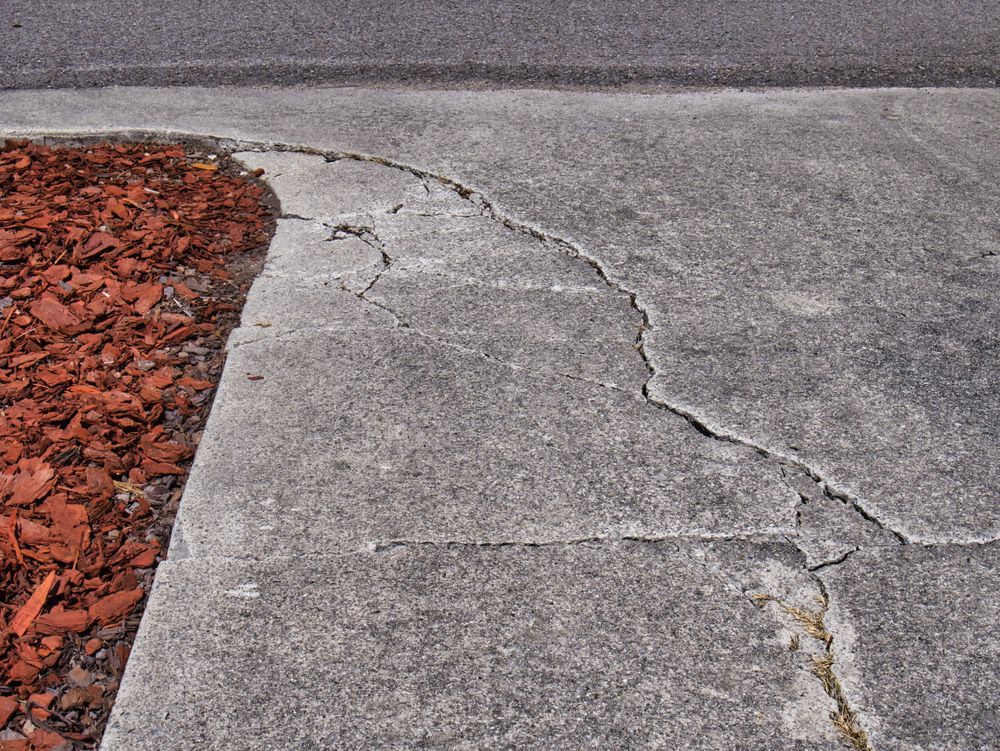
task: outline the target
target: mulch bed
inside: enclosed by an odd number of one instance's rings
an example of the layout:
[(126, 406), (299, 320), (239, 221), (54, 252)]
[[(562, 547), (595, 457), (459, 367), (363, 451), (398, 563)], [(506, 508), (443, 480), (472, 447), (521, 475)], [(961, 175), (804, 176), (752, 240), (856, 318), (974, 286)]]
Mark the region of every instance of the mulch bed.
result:
[(224, 341), (237, 319), (245, 291), (260, 265), (273, 226), (270, 195), (258, 183), (222, 160), (181, 145), (139, 144), (55, 148), (24, 142), (7, 142), (0, 152), (0, 675), (0, 751), (93, 749), (99, 742), (157, 565), (165, 552), (171, 523), (222, 365)]

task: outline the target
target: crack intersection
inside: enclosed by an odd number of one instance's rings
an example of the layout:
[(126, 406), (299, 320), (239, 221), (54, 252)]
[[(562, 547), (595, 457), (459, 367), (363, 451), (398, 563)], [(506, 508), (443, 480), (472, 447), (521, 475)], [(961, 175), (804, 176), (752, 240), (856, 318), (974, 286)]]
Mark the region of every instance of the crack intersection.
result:
[(589, 254), (578, 244), (541, 228), (507, 215), (483, 193), (454, 179), (388, 158), (353, 152), (316, 152), (330, 163), (345, 159), (372, 163), (410, 173), (423, 181), (436, 181), (479, 208), (482, 213), (512, 231), (529, 236), (569, 256), (587, 264), (607, 287), (627, 298), (631, 307), (639, 316), (640, 324), (633, 345), (643, 361), (648, 376), (641, 388), (642, 398), (651, 405), (683, 418), (694, 429), (706, 437), (747, 447), (782, 466), (794, 468), (818, 484), (828, 496), (844, 503), (847, 508), (891, 534), (902, 544), (911, 544), (909, 537), (880, 518), (868, 508), (863, 500), (837, 485), (808, 463), (801, 459), (710, 423), (692, 411), (653, 394), (650, 387), (657, 375), (656, 367), (646, 348), (646, 335), (654, 329), (650, 314), (637, 293), (615, 280), (598, 258)]
[[(230, 154), (241, 151), (261, 153), (270, 152), (297, 153), (321, 157), (329, 163), (344, 160), (371, 163), (408, 173), (420, 180), (429, 194), (428, 185), (437, 184), (454, 191), (457, 195), (476, 206), (480, 213), (491, 218), (511, 230), (553, 245), (561, 251), (588, 264), (608, 287), (627, 296), (631, 306), (640, 316), (642, 322), (634, 344), (646, 366), (648, 377), (641, 390), (643, 399), (652, 405), (684, 418), (694, 429), (709, 438), (745, 446), (783, 466), (797, 469), (818, 484), (829, 497), (842, 501), (849, 510), (890, 533), (902, 544), (922, 544), (894, 528), (869, 508), (865, 500), (840, 487), (816, 468), (801, 459), (710, 423), (694, 412), (651, 393), (650, 384), (658, 374), (646, 348), (646, 334), (654, 328), (648, 310), (635, 292), (615, 280), (599, 259), (589, 254), (579, 244), (509, 215), (484, 193), (456, 179), (394, 159), (364, 152), (316, 148), (303, 145), (234, 138), (217, 138), (201, 134), (178, 131), (156, 131), (140, 129), (121, 129), (111, 132), (96, 132), (83, 134), (83, 139), (120, 138), (151, 141), (179, 140), (191, 142)], [(49, 138), (81, 139), (80, 133), (44, 134)], [(27, 138), (40, 135), (28, 133)]]

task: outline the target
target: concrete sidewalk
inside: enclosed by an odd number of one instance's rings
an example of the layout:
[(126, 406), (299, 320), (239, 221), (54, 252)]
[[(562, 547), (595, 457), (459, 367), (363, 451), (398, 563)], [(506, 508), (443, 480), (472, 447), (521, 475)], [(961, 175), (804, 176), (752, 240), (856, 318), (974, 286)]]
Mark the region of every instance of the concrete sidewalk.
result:
[(249, 167), (263, 167), (283, 209), (267, 266), (251, 292), (183, 502), (169, 561), (162, 565), (103, 749), (540, 748), (836, 749), (986, 749), (1000, 736), (996, 622), (1000, 467), (998, 143), (999, 94), (982, 90), (896, 90), (638, 95), (337, 90), (110, 90), (0, 93), (0, 129), (7, 133), (147, 131), (207, 135)]

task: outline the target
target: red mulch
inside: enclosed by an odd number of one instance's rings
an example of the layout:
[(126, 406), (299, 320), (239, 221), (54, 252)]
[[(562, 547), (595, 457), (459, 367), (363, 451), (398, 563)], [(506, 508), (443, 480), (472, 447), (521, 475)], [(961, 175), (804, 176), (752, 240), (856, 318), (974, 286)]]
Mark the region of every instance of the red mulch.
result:
[(172, 517), (207, 412), (222, 359), (221, 350), (273, 226), (264, 189), (220, 160), (187, 152), (183, 146), (144, 144), (59, 148), (10, 141), (0, 151), (0, 676), (0, 751), (94, 748), (99, 741), (157, 564), (164, 553)]

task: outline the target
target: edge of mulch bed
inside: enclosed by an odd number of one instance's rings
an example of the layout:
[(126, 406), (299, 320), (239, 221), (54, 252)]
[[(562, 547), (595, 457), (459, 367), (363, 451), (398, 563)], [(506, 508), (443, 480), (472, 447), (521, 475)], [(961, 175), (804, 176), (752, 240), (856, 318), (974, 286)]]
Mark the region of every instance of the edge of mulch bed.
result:
[[(131, 557), (128, 541), (109, 540), (108, 545), (125, 556), (102, 558), (101, 576), (115, 579), (113, 587), (126, 580), (121, 592), (141, 592), (141, 598), (124, 603), (124, 614), (101, 620), (96, 619), (81, 633), (65, 627), (70, 618), (54, 618), (55, 633), (38, 633), (37, 618), (58, 608), (59, 585), (52, 585), (57, 571), (65, 573), (68, 563), (36, 561), (23, 567), (22, 581), (0, 580), (0, 606), (12, 593), (17, 598), (0, 611), (0, 668), (5, 672), (0, 687), (0, 751), (89, 749), (99, 743), (145, 604), (157, 563), (165, 556), (174, 519), (194, 451), (175, 460), (177, 472), (151, 477), (139, 488), (123, 475), (103, 502), (120, 515), (134, 513), (142, 519), (122, 532), (136, 539), (138, 554)], [(278, 215), (278, 202), (267, 184), (231, 161), (227, 139), (133, 131), (129, 132), (46, 136), (28, 133), (11, 140), (56, 149), (92, 149), (98, 146), (181, 146), (190, 165), (198, 161), (218, 166), (212, 172), (221, 178), (242, 180), (259, 190), (258, 205), (262, 208), (263, 232), (253, 246), (227, 256), (224, 266), (229, 282), (194, 273), (197, 298), (177, 298), (194, 320), (209, 324), (197, 315), (210, 310), (211, 332), (206, 325), (200, 335), (175, 342), (175, 349), (197, 364), (201, 379), (182, 400), (193, 410), (171, 430), (174, 437), (182, 430), (191, 449), (196, 447), (212, 404), (225, 359), (225, 345), (230, 331), (237, 325), (247, 291), (263, 265)], [(31, 551), (31, 545), (18, 546), (19, 526), (15, 515), (13, 539), (6, 531), (10, 497), (0, 497), (1, 554)], [(39, 668), (34, 680), (16, 681), (8, 671), (12, 664)], [(183, 267), (170, 273), (190, 294)], [(23, 636), (12, 633), (11, 623), (20, 613), (23, 617), (17, 625)], [(13, 265), (0, 261), (4, 278)], [(18, 353), (16, 349), (4, 350), (5, 361)], [(35, 615), (31, 596), (43, 603)], [(81, 506), (69, 487), (67, 497)], [(0, 407), (10, 407), (6, 399), (0, 399)], [(162, 298), (151, 311), (167, 303)], [(24, 310), (35, 300), (25, 299)], [(89, 461), (95, 470), (101, 462)], [(4, 459), (0, 468), (12, 466)], [(102, 529), (100, 535), (115, 533)]]

